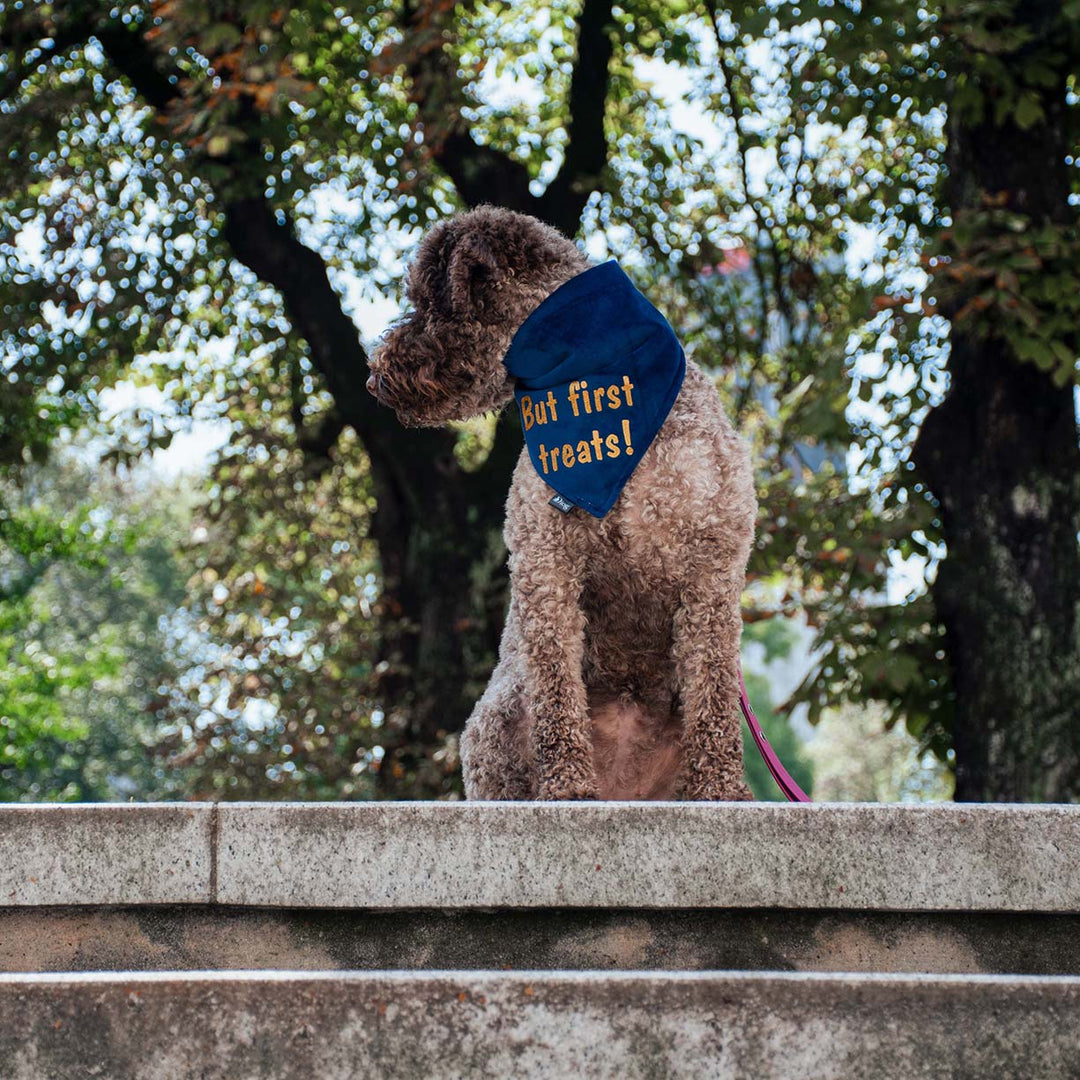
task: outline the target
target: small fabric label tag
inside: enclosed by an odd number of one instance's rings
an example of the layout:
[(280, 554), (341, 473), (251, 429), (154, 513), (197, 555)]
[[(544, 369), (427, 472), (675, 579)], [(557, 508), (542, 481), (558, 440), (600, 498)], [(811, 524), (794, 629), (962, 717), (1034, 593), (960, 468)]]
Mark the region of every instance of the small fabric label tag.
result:
[(569, 512), (573, 509), (575, 504), (561, 494), (558, 493), (549, 500), (549, 504), (553, 506), (564, 514)]

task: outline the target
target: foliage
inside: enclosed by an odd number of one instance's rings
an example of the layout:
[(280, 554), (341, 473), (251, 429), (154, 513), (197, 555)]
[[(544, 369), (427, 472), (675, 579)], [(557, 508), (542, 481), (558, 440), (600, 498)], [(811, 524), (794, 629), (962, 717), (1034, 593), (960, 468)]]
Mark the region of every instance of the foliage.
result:
[(0, 725), (0, 800), (87, 801), (161, 795), (172, 790), (167, 773), (155, 765), (151, 748), (156, 734), (155, 706), (160, 682), (169, 676), (167, 623), (182, 595), (183, 575), (174, 552), (180, 539), (184, 508), (173, 492), (150, 489), (137, 493), (105, 476), (93, 477), (88, 465), (66, 454), (46, 466), (31, 466), (16, 482), (10, 475), (3, 481), (3, 509), (0, 513)]
[(165, 711), (168, 722), (157, 749), (184, 778), (185, 791), (200, 797), (323, 798), (371, 797), (381, 754), (377, 737), (384, 718), (375, 695), (377, 558), (365, 524), (374, 506), (365, 457), (350, 435), (344, 439), (340, 453), (317, 468), (306, 467), (288, 415), (288, 398), (272, 374), (251, 372), (228, 401), (237, 426), (213, 470), (207, 497), (197, 516), (188, 553), (193, 571), (182, 613), (190, 624), (193, 649), (183, 673), (172, 685)]
[(826, 714), (803, 752), (814, 768), (814, 796), (818, 801), (841, 802), (926, 802), (949, 800), (952, 796), (951, 776), (945, 766), (931, 754), (920, 752), (918, 742), (899, 726), (885, 728), (882, 708), (876, 706), (862, 707), (848, 706)]
[(0, 651), (0, 726), (3, 730), (0, 764), (5, 781), (40, 770), (49, 756), (43, 745), (86, 735), (85, 723), (68, 715), (60, 696), (62, 687), (81, 688), (92, 683), (95, 676), (115, 668), (115, 657), (105, 644), (92, 653), (53, 655), (35, 633), (41, 620), (52, 613), (42, 609), (34, 589), (56, 562), (67, 558), (86, 569), (103, 567), (101, 536), (92, 533), (87, 509), (58, 519), (39, 505), (9, 506), (10, 490), (0, 510)]
[[(977, 139), (992, 148), (1000, 124), (1012, 119), (1023, 130), (1045, 119), (1036, 89), (1057, 87), (1061, 145), (1080, 149), (1076, 58), (1080, 56), (1080, 23), (1075, 2), (1044, 10), (1039, 34), (1019, 24), (1015, 2), (946, 0), (937, 4), (815, 3), (776, 7), (774, 25), (779, 36), (814, 26), (813, 89), (815, 107), (842, 124), (865, 124), (868, 137), (882, 140), (885, 153), (870, 174), (874, 215), (897, 236), (896, 254), (909, 265), (909, 272), (885, 277), (875, 302), (881, 316), (862, 330), (856, 347), (881, 360), (877, 367), (857, 363), (849, 416), (858, 437), (852, 448), (855, 482), (863, 476), (872, 495), (867, 521), (897, 523), (898, 533), (884, 539), (890, 556), (925, 558), (929, 572), (946, 551), (937, 505), (912, 472), (911, 448), (928, 406), (939, 405), (945, 386), (943, 342), (947, 317), (955, 330), (1004, 339), (1018, 359), (1035, 363), (1063, 385), (1076, 378), (1080, 365), (1075, 282), (1080, 230), (1076, 217), (1037, 225), (1007, 205), (1009, 190), (981, 193), (978, 209), (941, 206), (941, 139), (962, 124), (983, 124)], [(812, 709), (875, 700), (885, 702), (887, 727), (904, 717), (909, 731), (941, 758), (949, 757), (955, 704), (944, 632), (928, 595), (913, 595), (901, 606), (840, 604), (825, 617), (821, 659), (796, 696), (809, 698)], [(1075, 148), (1062, 164), (1046, 159), (1048, 171), (1078, 161)], [(1070, 186), (1080, 195), (1075, 167)]]
[(958, 211), (953, 227), (942, 232), (942, 253), (932, 259), (936, 298), (950, 311), (953, 325), (981, 339), (1002, 337), (1020, 360), (1033, 363), (1063, 386), (1080, 379), (1080, 295), (1075, 288), (1076, 268), (1080, 263), (1080, 224), (1033, 223), (1031, 217), (998, 204), (1003, 197), (989, 200), (979, 211)]
[[(920, 365), (892, 356), (896, 296), (920, 278), (921, 227), (931, 224), (943, 146), (941, 109), (906, 98), (854, 103), (846, 67), (829, 49), (851, 48), (850, 26), (840, 36), (831, 22), (815, 27), (782, 11), (747, 9), (736, 21), (713, 14), (717, 62), (700, 55), (690, 98), (716, 125), (730, 129), (723, 171), (710, 168), (694, 183), (681, 176), (670, 191), (648, 191), (647, 204), (674, 209), (655, 222), (643, 205), (635, 244), (661, 233), (653, 252), (664, 259), (690, 315), (681, 331), (703, 357), (713, 356), (735, 374), (720, 385), (738, 419), (754, 436), (761, 468), (759, 546), (751, 565), (756, 618), (804, 610), (820, 635), (815, 665), (789, 706), (806, 700), (814, 723), (826, 707), (848, 700), (884, 700), (890, 725), (901, 718), (942, 756), (949, 746), (948, 672), (933, 611), (916, 596), (891, 604), (886, 597), (890, 569), (899, 558), (930, 555), (931, 508), (907, 491), (903, 480), (916, 424), (942, 388), (941, 320), (922, 315), (914, 332)], [(742, 247), (749, 255), (749, 277), (700, 271), (724, 265)], [(859, 239), (873, 251), (854, 266), (852, 246)]]

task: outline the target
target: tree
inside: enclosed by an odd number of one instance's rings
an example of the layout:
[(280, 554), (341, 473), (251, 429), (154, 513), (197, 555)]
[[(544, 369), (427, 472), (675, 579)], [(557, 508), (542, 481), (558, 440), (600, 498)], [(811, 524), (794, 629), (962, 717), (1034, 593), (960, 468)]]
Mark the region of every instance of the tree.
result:
[(933, 599), (944, 626), (957, 699), (954, 727), (957, 799), (1010, 801), (1075, 801), (1080, 799), (1080, 459), (1073, 383), (1080, 350), (1080, 296), (1075, 285), (1080, 256), (1075, 157), (1080, 141), (1076, 102), (1080, 64), (1080, 4), (1048, 4), (1028, 1), (997, 10), (984, 4), (977, 20), (954, 28), (945, 200), (953, 220), (942, 236), (944, 285), (939, 291), (942, 309), (951, 318), (950, 387), (943, 401), (924, 421), (915, 448), (915, 461), (937, 500), (948, 553), (933, 584)]
[[(378, 1), (364, 6), (144, 0), (117, 7), (78, 0), (5, 7), (0, 17), (0, 139), (7, 168), (0, 182), (0, 324), (8, 382), (0, 413), (0, 451), (10, 462), (43, 455), (58, 433), (94, 418), (100, 388), (130, 376), (156, 382), (171, 401), (173, 427), (202, 405), (227, 415), (235, 434), (209, 489), (202, 573), (189, 612), (232, 651), (211, 673), (225, 703), (194, 750), (209, 771), (224, 767), (245, 792), (278, 765), (269, 743), (283, 732), (307, 757), (288, 774), (352, 792), (450, 794), (456, 789), (454, 737), (491, 665), (502, 617), (501, 505), (520, 440), (514, 415), (449, 431), (405, 431), (365, 393), (365, 353), (351, 308), (355, 298), (399, 289), (394, 260), (427, 224), (458, 207), (492, 199), (587, 237), (591, 254), (617, 256), (659, 302), (698, 361), (716, 370), (719, 393), (757, 448), (762, 514), (747, 603), (751, 621), (806, 609), (821, 638), (816, 667), (799, 693), (816, 719), (827, 705), (876, 699), (942, 758), (950, 751), (955, 694), (942, 623), (926, 595), (888, 603), (886, 577), (896, 556), (934, 553), (941, 529), (908, 467), (914, 433), (941, 380), (943, 318), (911, 288), (933, 222), (943, 143), (940, 53), (929, 45), (938, 13), (897, 3), (871, 13), (815, 4), (722, 12), (709, 2), (452, 3)], [(266, 645), (267, 625), (311, 643), (313, 671), (295, 679)], [(653, 83), (659, 70), (680, 81), (696, 122), (679, 123)], [(263, 737), (244, 740), (245, 695), (262, 700), (277, 718)], [(854, 236), (877, 236), (877, 278), (849, 271)], [(341, 730), (316, 731), (332, 686), (342, 688)], [(199, 701), (177, 685), (177, 731)], [(148, 447), (170, 436), (149, 421), (138, 439)], [(893, 375), (905, 367), (918, 373), (902, 390)], [(359, 613), (344, 611), (351, 580)]]
[[(499, 195), (572, 231), (605, 156), (602, 138), (611, 2), (588, 0), (577, 21), (583, 50), (567, 97), (569, 139), (563, 168), (542, 199), (530, 195), (525, 165), (472, 138), (460, 114), (466, 101), (449, 50), (440, 47), (449, 20), (446, 4), (373, 5), (355, 18), (319, 1), (285, 10), (275, 5), (182, 2), (163, 5), (39, 4), (4, 11), (2, 32), (8, 71), (2, 97), (16, 99), (5, 134), (15, 182), (7, 212), (32, 214), (45, 190), (80, 191), (82, 200), (52, 206), (49, 242), (75, 244), (98, 205), (122, 203), (132, 185), (142, 190), (130, 199), (164, 198), (175, 218), (213, 226), (215, 256), (235, 257), (278, 292), (290, 329), (277, 344), (287, 367), (315, 369), (334, 402), (305, 429), (300, 389), (293, 388), (298, 444), (315, 457), (330, 455), (346, 426), (361, 432), (378, 506), (369, 523), (380, 551), (384, 697), (394, 703), (400, 746), (390, 748), (399, 768), (383, 770), (388, 789), (419, 766), (411, 747), (437, 745), (463, 719), (470, 620), (468, 583), (476, 536), (496, 527), (519, 435), (508, 422), (483, 466), (468, 473), (457, 464), (454, 433), (424, 430), (403, 438), (394, 418), (365, 393), (366, 359), (355, 328), (330, 282), (324, 260), (299, 239), (291, 201), (308, 178), (303, 171), (337, 169), (352, 156), (386, 155), (393, 185), (418, 188), (412, 106), (400, 86), (403, 67), (420, 101), (425, 134), (422, 150), (453, 178), (466, 205)], [(69, 319), (64, 346), (41, 351), (22, 326), (11, 344), (28, 361), (0, 435), (10, 457), (28, 447), (27, 433), (49, 440), (34, 418), (42, 386), (59, 372), (68, 395), (54, 422), (69, 422), (80, 380), (169, 332), (169, 289), (187, 260), (166, 224), (160, 254), (145, 253), (110, 281), (110, 308), (125, 315), (97, 318), (90, 347), (76, 324), (91, 303), (70, 273), (5, 306), (37, 321), (50, 301)], [(414, 190), (399, 212), (413, 226), (436, 215), (431, 195)], [(103, 144), (113, 109), (123, 110), (135, 150)], [(228, 290), (213, 262), (197, 279), (220, 307)], [(47, 182), (36, 167), (37, 153), (19, 146), (51, 144)], [(120, 164), (129, 183), (115, 183), (109, 164)], [(480, 626), (478, 636), (497, 640), (498, 628)], [(131, 217), (108, 230), (130, 233)], [(394, 38), (408, 46), (390, 60)], [(69, 53), (82, 65), (63, 70)]]
[(938, 180), (924, 257), (932, 286), (921, 296), (905, 289), (884, 300), (895, 313), (895, 355), (917, 372), (940, 366), (921, 346), (915, 321), (932, 312), (950, 320), (947, 393), (936, 393), (925, 419), (913, 415), (901, 451), (915, 473), (898, 475), (897, 489), (934, 510), (930, 528), (912, 536), (926, 552), (934, 539), (945, 546), (931, 590), (949, 667), (945, 702), (934, 723), (955, 744), (956, 798), (967, 800), (1074, 800), (1080, 796), (1080, 467), (1074, 388), (1080, 351), (1080, 297), (1075, 286), (1080, 258), (1077, 74), (1080, 69), (1080, 5), (1022, 1), (964, 3), (948, 1), (934, 5), (803, 5), (803, 14), (825, 21), (830, 75), (851, 85), (853, 108), (872, 118), (892, 108), (911, 117), (947, 110), (945, 169)]

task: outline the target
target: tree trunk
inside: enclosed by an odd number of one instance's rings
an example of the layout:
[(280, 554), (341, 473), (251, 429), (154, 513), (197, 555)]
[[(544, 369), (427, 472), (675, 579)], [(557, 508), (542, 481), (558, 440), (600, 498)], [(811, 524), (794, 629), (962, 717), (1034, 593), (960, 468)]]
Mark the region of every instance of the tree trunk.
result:
[[(378, 778), (383, 795), (432, 796), (453, 790), (456, 774), (453, 761), (439, 755), (449, 734), (461, 728), (492, 669), (504, 617), (506, 573), (501, 551), (501, 516), (509, 483), (509, 470), (501, 454), (475, 473), (465, 473), (455, 461), (451, 446), (434, 460), (409, 453), (407, 438), (392, 448), (394, 462), (371, 467), (378, 507), (371, 528), (380, 553), (382, 595), (379, 607), (382, 660), (387, 669), (379, 682), (388, 717), (385, 754)], [(513, 450), (515, 431), (503, 439)]]
[[(915, 445), (915, 465), (938, 500), (947, 552), (931, 591), (944, 628), (955, 687), (956, 799), (967, 801), (1068, 801), (1080, 799), (1080, 510), (1080, 457), (1073, 387), (1060, 387), (1034, 364), (1018, 360), (1003, 336), (975, 337), (968, 320), (953, 325), (949, 362), (950, 386), (942, 404), (929, 413)], [(1033, 225), (1074, 222), (1065, 154), (1065, 79), (1072, 57), (1059, 60), (1057, 82), (1041, 91), (1045, 120), (1022, 131), (1010, 117), (998, 127), (989, 116), (979, 124), (949, 116), (946, 199), (952, 213), (982, 208), (984, 194), (1004, 193), (1006, 207), (1029, 216)], [(1027, 3), (1016, 14), (1040, 35), (1045, 5)], [(996, 88), (982, 84), (990, 114)]]

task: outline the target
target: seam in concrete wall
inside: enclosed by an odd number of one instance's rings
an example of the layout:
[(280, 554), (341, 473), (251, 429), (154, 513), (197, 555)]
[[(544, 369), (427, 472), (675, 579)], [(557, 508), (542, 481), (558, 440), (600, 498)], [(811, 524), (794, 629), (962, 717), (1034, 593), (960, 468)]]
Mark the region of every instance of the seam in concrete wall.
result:
[(210, 820), (210, 854), (209, 885), (210, 903), (214, 904), (218, 901), (219, 837), (219, 822), (218, 801), (214, 800), (211, 805)]

